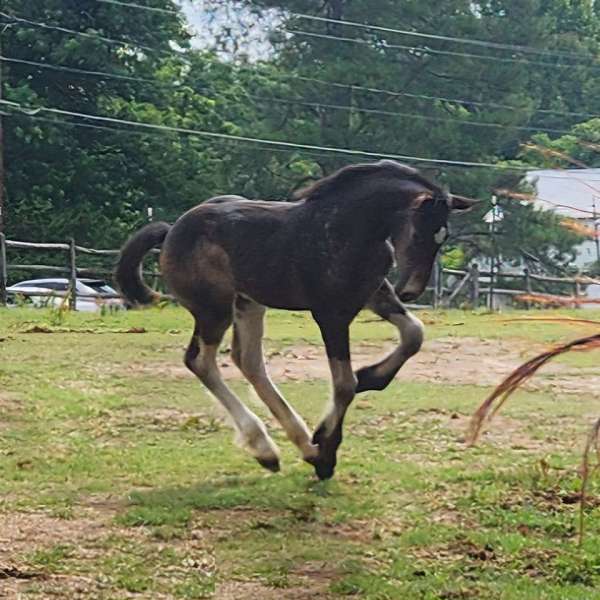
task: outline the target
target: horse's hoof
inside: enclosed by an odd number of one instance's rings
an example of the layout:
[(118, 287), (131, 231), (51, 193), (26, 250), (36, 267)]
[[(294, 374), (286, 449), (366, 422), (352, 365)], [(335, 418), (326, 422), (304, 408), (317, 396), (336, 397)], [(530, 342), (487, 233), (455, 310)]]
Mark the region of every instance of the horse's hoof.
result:
[(311, 441), (319, 446), (319, 455), (307, 461), (314, 466), (317, 477), (321, 480), (329, 479), (333, 476), (337, 462), (337, 449), (341, 441), (341, 435), (340, 430), (336, 430), (332, 436), (326, 438), (326, 434), (325, 426), (322, 424), (315, 432)]
[(264, 468), (274, 473), (279, 472), (280, 470), (280, 464), (278, 458), (269, 458), (265, 459), (257, 457), (255, 457), (258, 463)]
[(314, 465), (316, 475), (321, 481), (330, 479), (333, 477), (335, 470), (335, 464), (329, 463), (321, 462)]
[(373, 367), (364, 367), (356, 371), (357, 384), (355, 390), (357, 394), (362, 392), (371, 390), (376, 391), (381, 391), (390, 383), (392, 378), (377, 376)]

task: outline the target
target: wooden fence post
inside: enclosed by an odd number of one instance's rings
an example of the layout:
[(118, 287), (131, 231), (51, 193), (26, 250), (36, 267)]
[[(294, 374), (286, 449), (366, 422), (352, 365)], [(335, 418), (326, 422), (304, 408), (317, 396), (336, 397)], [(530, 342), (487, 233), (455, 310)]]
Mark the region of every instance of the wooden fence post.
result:
[(574, 299), (573, 308), (579, 308), (578, 298), (580, 294), (580, 287), (579, 282), (576, 278), (573, 283), (573, 291)]
[(479, 308), (479, 268), (478, 263), (474, 262), (470, 267), (471, 275), (471, 303), (474, 309)]
[[(525, 267), (523, 273), (524, 273), (524, 277), (525, 289), (527, 294), (530, 295), (532, 294), (532, 286), (529, 268)], [(526, 309), (528, 310), (531, 308), (531, 304), (528, 300), (525, 304)]]
[(433, 293), (433, 308), (437, 310), (440, 306), (443, 290), (443, 273), (442, 269), (441, 262), (438, 257), (434, 264), (434, 270)]
[(76, 246), (75, 241), (72, 237), (69, 242), (69, 259), (70, 281), (70, 309), (75, 311), (77, 307), (77, 296), (76, 292), (77, 284), (76, 251)]
[(6, 241), (4, 233), (0, 233), (0, 305), (5, 306), (7, 305), (7, 269), (6, 246)]

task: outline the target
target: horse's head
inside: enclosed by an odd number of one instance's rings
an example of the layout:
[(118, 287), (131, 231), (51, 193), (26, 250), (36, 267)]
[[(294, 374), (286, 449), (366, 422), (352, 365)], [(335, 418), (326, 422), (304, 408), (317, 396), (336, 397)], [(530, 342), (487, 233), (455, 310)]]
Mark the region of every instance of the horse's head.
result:
[(459, 196), (443, 193), (433, 193), (425, 192), (418, 195), (411, 203), (408, 211), (404, 212), (392, 234), (392, 240), (398, 270), (400, 277), (395, 289), (400, 299), (406, 302), (413, 301), (421, 295), (428, 282), (437, 252), (448, 237), (448, 217), (450, 213), (467, 211), (475, 205), (478, 201)]

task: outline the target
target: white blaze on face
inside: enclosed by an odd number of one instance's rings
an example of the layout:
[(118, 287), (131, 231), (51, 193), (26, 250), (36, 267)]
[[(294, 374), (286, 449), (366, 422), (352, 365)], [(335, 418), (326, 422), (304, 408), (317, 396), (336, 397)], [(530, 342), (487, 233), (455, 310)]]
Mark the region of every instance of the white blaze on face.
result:
[(446, 227), (442, 226), (434, 235), (434, 239), (437, 244), (440, 245), (445, 241), (448, 235), (448, 231)]

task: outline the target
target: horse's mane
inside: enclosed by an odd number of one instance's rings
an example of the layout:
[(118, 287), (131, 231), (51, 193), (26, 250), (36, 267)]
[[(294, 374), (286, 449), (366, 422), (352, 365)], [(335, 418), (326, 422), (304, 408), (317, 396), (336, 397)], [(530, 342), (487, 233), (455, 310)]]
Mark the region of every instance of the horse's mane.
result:
[(314, 201), (334, 194), (351, 185), (355, 186), (366, 178), (377, 174), (386, 175), (400, 179), (414, 181), (432, 192), (436, 198), (444, 194), (442, 189), (419, 173), (417, 169), (392, 160), (382, 160), (374, 163), (363, 163), (346, 166), (331, 174), (295, 192), (292, 197), (299, 200)]

